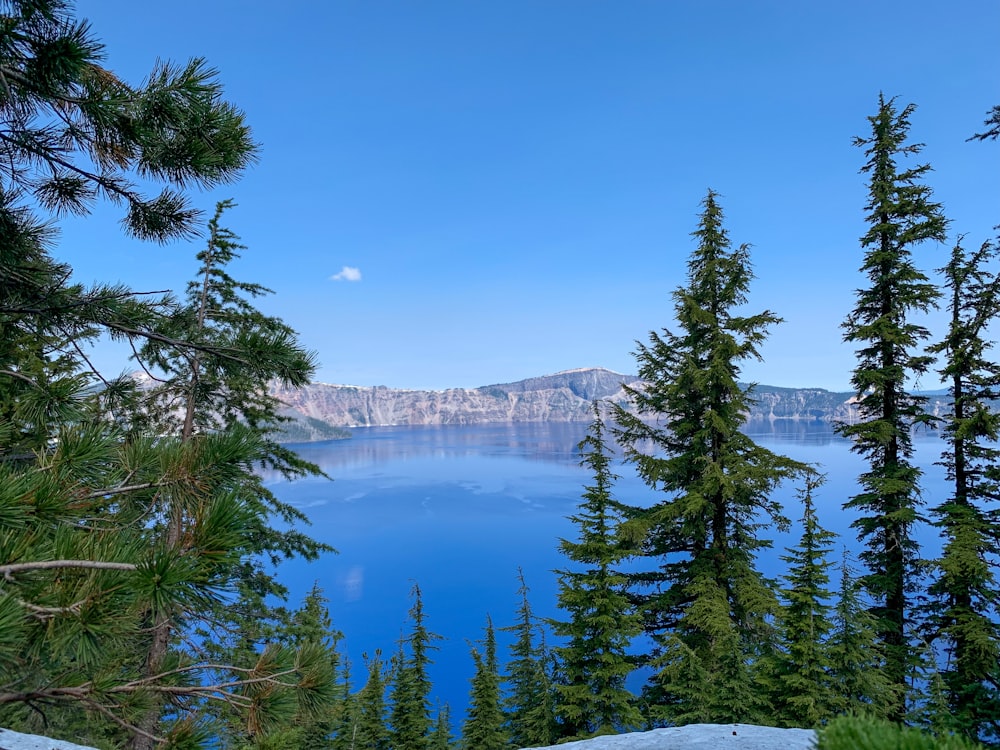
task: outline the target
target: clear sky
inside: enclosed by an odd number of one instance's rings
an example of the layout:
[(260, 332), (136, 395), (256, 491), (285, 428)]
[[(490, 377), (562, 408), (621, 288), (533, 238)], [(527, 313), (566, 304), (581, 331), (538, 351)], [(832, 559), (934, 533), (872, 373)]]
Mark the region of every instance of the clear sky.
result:
[[(255, 0), (84, 0), (76, 8), (106, 45), (107, 66), (128, 81), (141, 81), (159, 57), (180, 62), (201, 55), (219, 70), (229, 99), (244, 110), (262, 147), (260, 163), (239, 182), (196, 197), (209, 215), (217, 199), (233, 198), (238, 204), (223, 221), (249, 246), (232, 275), (276, 290), (261, 306), (284, 319), (319, 356), (323, 382), (419, 388), (473, 387), (593, 365), (634, 373), (634, 341), (673, 324), (672, 291), (683, 281), (700, 202), (710, 187), (719, 193), (732, 241), (751, 244), (755, 273), (749, 312), (768, 308), (784, 318), (763, 348), (764, 362), (746, 364), (744, 377), (761, 383), (847, 390), (854, 358), (839, 329), (859, 285), (865, 180), (853, 136), (865, 135), (880, 91), (918, 106), (910, 131), (934, 169), (929, 181), (952, 221), (951, 229), (978, 246), (1000, 221), (1000, 143), (966, 143), (1000, 96), (1000, 4), (994, 0), (807, 1), (631, 0), (353, 0), (262, 2)], [(55, 255), (73, 265), (80, 281), (122, 281), (139, 290), (183, 288), (202, 242), (152, 246), (124, 238), (114, 208), (103, 208), (84, 221), (62, 221), (63, 240)], [(915, 258), (926, 271), (945, 264), (949, 246), (922, 247)]]

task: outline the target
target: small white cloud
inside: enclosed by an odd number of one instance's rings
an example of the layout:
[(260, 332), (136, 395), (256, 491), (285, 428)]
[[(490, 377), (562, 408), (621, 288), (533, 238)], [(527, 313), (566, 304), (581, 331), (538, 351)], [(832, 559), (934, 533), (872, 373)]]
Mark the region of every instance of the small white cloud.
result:
[(336, 281), (341, 281), (358, 282), (362, 278), (360, 269), (348, 266), (344, 266), (340, 272), (331, 276), (330, 279)]

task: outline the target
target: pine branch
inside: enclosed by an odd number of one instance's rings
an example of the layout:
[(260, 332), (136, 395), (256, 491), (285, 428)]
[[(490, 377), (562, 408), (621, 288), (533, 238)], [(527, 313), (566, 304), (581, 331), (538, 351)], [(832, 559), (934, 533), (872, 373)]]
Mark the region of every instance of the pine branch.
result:
[(136, 571), (138, 566), (131, 563), (110, 562), (86, 560), (50, 560), (0, 565), (0, 574), (8, 581), (13, 580), (13, 575), (21, 572), (33, 570), (70, 569), (115, 570), (124, 571)]

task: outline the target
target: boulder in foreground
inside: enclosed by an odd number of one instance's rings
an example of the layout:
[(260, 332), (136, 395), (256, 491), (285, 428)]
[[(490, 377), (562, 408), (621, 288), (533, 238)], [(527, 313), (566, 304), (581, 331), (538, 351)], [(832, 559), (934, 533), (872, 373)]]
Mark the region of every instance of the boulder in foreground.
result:
[(96, 750), (92, 748), (64, 741), (33, 735), (16, 732), (6, 729), (0, 728), (0, 750)]
[(663, 728), (646, 732), (604, 736), (592, 739), (566, 743), (546, 748), (536, 748), (531, 750), (812, 750), (816, 744), (816, 734), (814, 730), (804, 729), (785, 729), (744, 724), (697, 724), (680, 727)]

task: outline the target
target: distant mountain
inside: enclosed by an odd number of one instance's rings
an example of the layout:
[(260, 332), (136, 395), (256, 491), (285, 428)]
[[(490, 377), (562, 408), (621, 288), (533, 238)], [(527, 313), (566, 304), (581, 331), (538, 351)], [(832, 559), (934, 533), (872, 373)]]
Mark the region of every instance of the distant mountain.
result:
[[(495, 384), (469, 389), (451, 389), (440, 391), (394, 389), (383, 386), (370, 387), (316, 383), (297, 389), (276, 388), (272, 393), (287, 405), (287, 415), (300, 416), (305, 440), (324, 440), (321, 427), (344, 428), (389, 425), (434, 425), (512, 422), (588, 422), (591, 418), (591, 402), (596, 399), (627, 405), (623, 384), (641, 386), (638, 376), (620, 374), (601, 368), (582, 368), (509, 383)], [(858, 419), (853, 393), (838, 393), (816, 388), (785, 388), (762, 385), (752, 391), (755, 403), (748, 415), (749, 420), (798, 420), (849, 423)], [(944, 396), (931, 396), (929, 404), (930, 413), (941, 414), (947, 404)]]
[(638, 378), (598, 368), (572, 370), (511, 383), (489, 385), (471, 389), (451, 389), (439, 391), (392, 389), (383, 386), (367, 387), (316, 383), (297, 389), (277, 388), (271, 392), (284, 402), (290, 410), (336, 427), (354, 427), (388, 425), (422, 425), (475, 424), (505, 422), (585, 422), (591, 419), (590, 403), (596, 399), (608, 399), (624, 403), (625, 394), (621, 384), (637, 382)]

